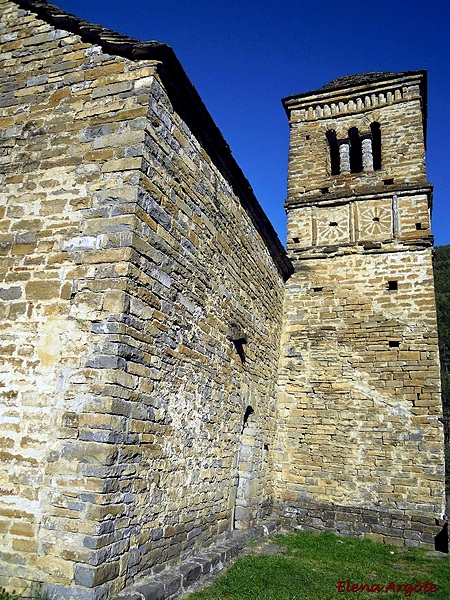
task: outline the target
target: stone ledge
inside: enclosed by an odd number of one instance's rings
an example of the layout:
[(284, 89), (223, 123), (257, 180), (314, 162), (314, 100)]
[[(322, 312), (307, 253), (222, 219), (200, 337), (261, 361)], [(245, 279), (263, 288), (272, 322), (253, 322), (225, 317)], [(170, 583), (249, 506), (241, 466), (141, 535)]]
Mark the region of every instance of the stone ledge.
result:
[(268, 520), (251, 529), (243, 531), (234, 531), (229, 539), (192, 557), (173, 568), (156, 575), (144, 578), (116, 595), (110, 600), (172, 600), (187, 592), (194, 585), (198, 584), (202, 578), (219, 573), (227, 563), (237, 556), (240, 550), (249, 542), (276, 533), (280, 527), (280, 520)]

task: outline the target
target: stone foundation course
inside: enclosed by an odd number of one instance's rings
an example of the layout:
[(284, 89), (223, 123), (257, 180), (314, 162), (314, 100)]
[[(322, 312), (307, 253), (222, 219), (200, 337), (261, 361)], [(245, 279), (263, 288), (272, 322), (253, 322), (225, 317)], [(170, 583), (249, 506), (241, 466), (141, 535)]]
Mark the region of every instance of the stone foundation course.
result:
[(188, 562), (183, 562), (177, 567), (139, 582), (115, 596), (112, 600), (171, 600), (180, 596), (194, 586), (200, 584), (204, 581), (210, 581), (212, 576), (217, 575), (235, 558), (248, 542), (258, 540), (265, 536), (272, 535), (279, 531), (280, 521), (271, 520), (263, 522), (257, 526), (243, 531), (236, 531), (226, 540), (221, 544), (193, 557)]
[(284, 528), (289, 529), (318, 531), (329, 530), (345, 536), (367, 537), (377, 542), (401, 546), (417, 547), (422, 546), (432, 550), (437, 549), (442, 552), (448, 552), (447, 520), (428, 517), (421, 515), (408, 515), (401, 511), (389, 511), (317, 503), (313, 501), (304, 501), (298, 504), (293, 503), (283, 509), (282, 523)]

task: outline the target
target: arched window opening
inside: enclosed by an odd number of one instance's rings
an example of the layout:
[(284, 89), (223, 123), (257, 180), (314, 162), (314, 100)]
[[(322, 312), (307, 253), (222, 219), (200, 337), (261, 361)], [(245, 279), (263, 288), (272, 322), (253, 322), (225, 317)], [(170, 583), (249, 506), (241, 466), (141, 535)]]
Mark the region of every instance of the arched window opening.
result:
[(357, 127), (351, 127), (348, 132), (350, 145), (350, 169), (351, 173), (357, 173), (362, 172), (363, 168), (362, 155), (362, 145), (360, 136)]
[(253, 414), (254, 414), (254, 410), (250, 405), (248, 406), (247, 407), (244, 415), (243, 422), (242, 431), (245, 429), (248, 424), (249, 417)]
[(340, 165), (339, 148), (335, 130), (329, 130), (326, 134), (329, 146), (330, 154), (331, 171), (331, 175), (336, 175), (340, 174)]
[(371, 128), (372, 140), (373, 167), (375, 171), (381, 169), (381, 130), (379, 122), (373, 122), (370, 127)]

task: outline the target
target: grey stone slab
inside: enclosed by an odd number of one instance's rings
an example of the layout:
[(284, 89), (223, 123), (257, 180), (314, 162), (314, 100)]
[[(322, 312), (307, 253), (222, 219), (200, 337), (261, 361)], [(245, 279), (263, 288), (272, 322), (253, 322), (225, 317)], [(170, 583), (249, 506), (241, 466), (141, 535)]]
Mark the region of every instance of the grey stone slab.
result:
[(138, 586), (137, 589), (140, 594), (139, 599), (142, 600), (163, 600), (166, 598), (164, 584), (159, 582), (154, 581)]
[(202, 567), (199, 563), (191, 562), (190, 563), (182, 564), (180, 567), (180, 571), (182, 574), (182, 584), (184, 588), (186, 588), (191, 585), (200, 578), (202, 571)]
[(173, 570), (166, 573), (162, 573), (156, 577), (156, 581), (163, 583), (166, 596), (176, 593), (182, 589), (182, 576), (178, 571)]

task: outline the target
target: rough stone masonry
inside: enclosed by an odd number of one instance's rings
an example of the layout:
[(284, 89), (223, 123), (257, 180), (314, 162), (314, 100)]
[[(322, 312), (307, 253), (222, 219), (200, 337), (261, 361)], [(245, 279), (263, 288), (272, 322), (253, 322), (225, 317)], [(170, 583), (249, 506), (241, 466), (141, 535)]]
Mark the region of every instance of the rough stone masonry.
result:
[(297, 527), (326, 528), (408, 545), (431, 544), (440, 529), (444, 503), (444, 463), (429, 220), (432, 193), (425, 174), (426, 73), (387, 73), (340, 79), (317, 91), (284, 100), (291, 127), (288, 200), (288, 255), (283, 248), (228, 147), (171, 49), (156, 42), (142, 43), (77, 19), (42, 0), (0, 0), (2, 53), (0, 59), (1, 366), (0, 445), (0, 585), (18, 589), (35, 580), (62, 599), (107, 600), (142, 577), (158, 573), (272, 514)]
[(432, 543), (436, 532), (431, 516), (441, 517), (444, 510), (444, 464), (442, 453), (441, 403), (430, 230), (431, 187), (425, 173), (426, 99), (426, 71), (399, 73), (375, 73), (338, 79), (316, 91), (284, 99), (291, 129), (287, 209), (288, 219), (288, 252), (296, 270), (286, 285), (284, 324), (279, 376), (278, 453), (276, 461), (276, 497), (282, 512), (296, 523), (330, 527), (346, 532), (364, 532), (374, 538), (395, 543)]

